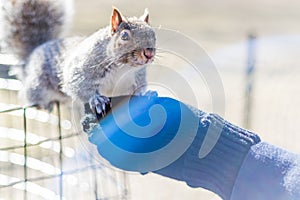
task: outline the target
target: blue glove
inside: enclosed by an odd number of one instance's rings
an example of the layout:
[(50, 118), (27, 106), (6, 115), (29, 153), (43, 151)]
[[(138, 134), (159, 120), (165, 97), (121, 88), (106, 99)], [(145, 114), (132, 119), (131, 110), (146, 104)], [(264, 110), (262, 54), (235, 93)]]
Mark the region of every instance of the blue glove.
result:
[(119, 168), (132, 171), (147, 172), (160, 169), (168, 165), (178, 159), (186, 150), (189, 147), (197, 133), (199, 123), (198, 119), (190, 109), (185, 105), (175, 100), (168, 98), (148, 97), (146, 96), (140, 97), (124, 98), (121, 102), (116, 104), (112, 98), (113, 110), (103, 120), (88, 133), (90, 134), (89, 141), (97, 145), (99, 152), (103, 157), (108, 159), (111, 163)]

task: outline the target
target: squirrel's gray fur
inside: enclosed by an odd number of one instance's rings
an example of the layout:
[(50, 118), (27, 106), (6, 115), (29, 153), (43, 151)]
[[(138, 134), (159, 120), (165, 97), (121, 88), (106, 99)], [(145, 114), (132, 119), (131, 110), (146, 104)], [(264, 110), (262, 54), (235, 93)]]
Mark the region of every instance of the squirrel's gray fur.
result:
[[(30, 104), (35, 104), (43, 108), (51, 110), (54, 102), (66, 102), (71, 99), (76, 100), (80, 100), (84, 103), (90, 102), (98, 95), (111, 96), (128, 95), (140, 93), (144, 92), (146, 85), (146, 75), (145, 66), (153, 61), (155, 50), (155, 31), (148, 25), (149, 16), (146, 10), (142, 17), (125, 18), (115, 7), (113, 10), (110, 25), (102, 29), (87, 37), (74, 37), (58, 39), (66, 20), (65, 6), (61, 6), (65, 0), (7, 0), (2, 6), (4, 13), (4, 19), (9, 25), (4, 38), (9, 46), (25, 61), (23, 74), (24, 92)], [(13, 12), (6, 12), (8, 7), (13, 10)]]
[(0, 0), (1, 11), (1, 23), (2, 27), (1, 35), (5, 41), (11, 48), (9, 49), (22, 59), (26, 59), (36, 47), (50, 40), (59, 38), (62, 32), (63, 33), (72, 13), (72, 0)]

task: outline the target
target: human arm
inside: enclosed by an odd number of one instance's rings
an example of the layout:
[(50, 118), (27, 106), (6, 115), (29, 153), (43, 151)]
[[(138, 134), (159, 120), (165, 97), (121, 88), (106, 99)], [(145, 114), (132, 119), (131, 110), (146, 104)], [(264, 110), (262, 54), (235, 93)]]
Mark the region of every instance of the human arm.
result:
[[(89, 134), (89, 140), (96, 145), (100, 154), (114, 165), (122, 169), (145, 173), (149, 171), (174, 179), (185, 182), (192, 187), (203, 187), (216, 193), (224, 199), (273, 199), (277, 200), (286, 199), (299, 199), (300, 195), (299, 189), (300, 185), (299, 181), (300, 175), (297, 171), (297, 156), (265, 143), (260, 142), (260, 138), (255, 134), (233, 125), (214, 114), (208, 114), (192, 108), (174, 99), (157, 97), (134, 97), (130, 104), (125, 100), (114, 108), (114, 101), (113, 108), (114, 112), (103, 119)], [(177, 143), (176, 135), (183, 135), (183, 139)], [(165, 119), (163, 128), (160, 127), (159, 121)], [(163, 111), (153, 107), (155, 105), (165, 109)], [(181, 131), (177, 128), (180, 124), (184, 126)], [(187, 148), (182, 148), (183, 143), (188, 143)], [(132, 127), (132, 122), (139, 125), (139, 127)], [(167, 147), (171, 147), (169, 151), (163, 151)], [(290, 180), (287, 184), (283, 184), (284, 180)], [(117, 122), (120, 115), (122, 123)], [(131, 136), (127, 138), (129, 129)], [(172, 147), (168, 146), (172, 143), (176, 145)], [(131, 115), (126, 115), (126, 109)], [(147, 128), (140, 129), (142, 125)], [(163, 117), (165, 111), (166, 118)]]
[(300, 156), (264, 142), (262, 142), (252, 146), (244, 160), (243, 164), (241, 167), (234, 186), (231, 197), (232, 200), (247, 199), (245, 200), (251, 199), (262, 200), (266, 199), (283, 200), (296, 200), (300, 199)]

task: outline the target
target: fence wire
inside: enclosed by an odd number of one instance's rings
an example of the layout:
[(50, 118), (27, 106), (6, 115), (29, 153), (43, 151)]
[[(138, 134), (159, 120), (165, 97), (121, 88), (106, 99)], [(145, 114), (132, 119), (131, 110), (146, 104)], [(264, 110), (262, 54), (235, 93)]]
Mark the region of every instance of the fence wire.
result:
[[(36, 106), (21, 107), (15, 104), (17, 91), (16, 87), (8, 85), (10, 81), (17, 81), (2, 72), (8, 70), (0, 70), (2, 74), (0, 74), (0, 153), (0, 195), (1, 199), (61, 199), (129, 199), (129, 193), (128, 182), (126, 173), (117, 170), (110, 166), (98, 156), (93, 146), (84, 141), (85, 135), (80, 131), (72, 131), (72, 128), (63, 126), (67, 115), (63, 109), (57, 103), (55, 114), (50, 114), (36, 109)], [(36, 115), (47, 116), (48, 121), (43, 119), (37, 120), (33, 117), (33, 113)], [(0, 65), (0, 69), (7, 66)], [(52, 123), (48, 122), (52, 119)]]

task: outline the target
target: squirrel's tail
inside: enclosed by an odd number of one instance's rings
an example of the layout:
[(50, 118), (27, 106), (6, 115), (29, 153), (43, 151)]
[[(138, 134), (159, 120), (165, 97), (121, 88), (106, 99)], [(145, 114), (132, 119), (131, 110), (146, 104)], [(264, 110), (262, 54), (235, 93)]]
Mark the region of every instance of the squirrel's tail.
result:
[(50, 40), (58, 38), (63, 33), (72, 12), (72, 0), (0, 0), (2, 23), (3, 27), (2, 28), (1, 38), (8, 48), (10, 50), (17, 55), (20, 59), (25, 60), (36, 47)]

